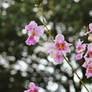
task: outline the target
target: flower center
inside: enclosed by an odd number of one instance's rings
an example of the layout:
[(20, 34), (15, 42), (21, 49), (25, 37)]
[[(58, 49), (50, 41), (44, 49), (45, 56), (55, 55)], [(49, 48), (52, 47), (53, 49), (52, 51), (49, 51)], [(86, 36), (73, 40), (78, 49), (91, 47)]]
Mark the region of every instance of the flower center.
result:
[(33, 37), (37, 34), (33, 31), (31, 35)]
[(76, 49), (81, 50), (81, 46), (80, 46)]
[(37, 90), (31, 90), (33, 91), (29, 91), (32, 92), (37, 92)]
[(91, 73), (92, 71), (92, 66), (89, 66), (88, 68)]
[(92, 56), (92, 51), (89, 51), (89, 55)]
[(59, 50), (66, 48), (65, 47), (65, 43), (57, 43), (56, 46)]

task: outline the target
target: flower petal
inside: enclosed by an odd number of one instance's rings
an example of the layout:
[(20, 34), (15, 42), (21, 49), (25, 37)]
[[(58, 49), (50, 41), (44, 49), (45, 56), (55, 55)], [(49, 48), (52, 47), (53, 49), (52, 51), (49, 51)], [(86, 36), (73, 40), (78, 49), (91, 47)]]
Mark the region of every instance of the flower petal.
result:
[(31, 21), (28, 25), (25, 26), (25, 29), (28, 31), (30, 31), (37, 27), (37, 23), (35, 21)]
[(62, 34), (58, 34), (55, 38), (55, 43), (58, 43), (56, 42), (61, 43), (63, 40), (64, 42), (64, 36)]
[(91, 51), (92, 51), (92, 43), (88, 44), (88, 52)]
[(47, 46), (47, 49), (48, 53), (49, 53), (55, 50), (55, 44), (53, 43), (49, 43), (45, 46)]
[(35, 31), (37, 36), (41, 36), (43, 34), (44, 30), (44, 26), (40, 26), (36, 27)]
[(92, 23), (90, 23), (89, 26), (90, 32), (92, 32)]
[(37, 43), (36, 40), (35, 41), (33, 37), (28, 37), (26, 41), (24, 42), (28, 45), (35, 45)]
[(85, 76), (86, 74), (87, 78), (92, 77), (92, 72), (91, 72), (88, 70), (87, 69)]
[(85, 68), (88, 68), (88, 62), (86, 60), (82, 66)]
[(83, 53), (77, 53), (76, 58), (76, 60), (78, 60), (82, 59), (83, 55)]
[(34, 83), (32, 81), (29, 86), (32, 90), (36, 87)]
[(57, 64), (61, 64), (62, 63), (64, 59), (62, 55), (56, 55), (56, 57), (54, 57), (54, 59)]

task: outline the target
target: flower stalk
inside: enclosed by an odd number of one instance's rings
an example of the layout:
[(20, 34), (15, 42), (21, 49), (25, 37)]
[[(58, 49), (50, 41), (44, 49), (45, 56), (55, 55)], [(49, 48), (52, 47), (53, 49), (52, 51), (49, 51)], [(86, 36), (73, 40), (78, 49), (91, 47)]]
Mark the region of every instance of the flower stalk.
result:
[[(73, 67), (67, 58), (63, 55), (64, 58), (67, 63), (68, 63), (72, 70), (76, 75), (80, 81), (83, 86), (84, 86), (87, 91), (88, 92), (90, 92), (83, 81), (81, 79), (74, 68)], [(43, 14), (41, 9), (39, 9), (41, 17), (42, 18), (42, 22), (44, 26), (48, 32), (50, 38), (53, 43), (54, 43), (54, 40), (49, 29), (48, 28), (45, 22)], [(39, 8), (39, 6), (37, 7)]]
[(71, 64), (65, 56), (63, 55), (64, 58), (71, 68), (72, 70), (76, 75), (80, 81), (87, 91), (88, 92), (89, 92), (89, 91), (85, 84), (81, 79)]
[(44, 26), (48, 32), (50, 38), (53, 43), (54, 41), (50, 31), (47, 26), (44, 19), (42, 12), (41, 8), (40, 10), (39, 8), (40, 12), (40, 13), (42, 20)]

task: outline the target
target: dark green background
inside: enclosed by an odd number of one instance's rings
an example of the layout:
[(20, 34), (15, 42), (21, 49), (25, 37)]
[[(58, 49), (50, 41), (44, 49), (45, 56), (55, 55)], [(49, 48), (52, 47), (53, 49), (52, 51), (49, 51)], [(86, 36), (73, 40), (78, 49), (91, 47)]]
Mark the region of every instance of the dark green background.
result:
[[(38, 24), (41, 24), (41, 22), (37, 13), (33, 11), (34, 5), (34, 4), (33, 0), (0, 0), (0, 58), (2, 58), (7, 61), (4, 64), (0, 63), (0, 92), (23, 92), (25, 83), (27, 80), (32, 81), (33, 81), (39, 86), (45, 89), (46, 91), (47, 92), (51, 92), (51, 91), (47, 89), (48, 82), (51, 81), (51, 80), (59, 85), (63, 85), (63, 86), (66, 90), (66, 92), (70, 92), (69, 90), (70, 84), (70, 80), (73, 85), (74, 85), (75, 91), (76, 92), (81, 92), (81, 84), (76, 84), (73, 79), (73, 75), (71, 76), (65, 71), (63, 71), (59, 68), (63, 66), (61, 65), (54, 65), (48, 60), (47, 55), (45, 52), (41, 52), (35, 53), (34, 50), (36, 48), (40, 45), (41, 47), (41, 44), (39, 44), (44, 42), (44, 40), (43, 39), (39, 39), (42, 41), (40, 43), (36, 44), (36, 46), (26, 46), (25, 41), (27, 37), (27, 35), (22, 34), (22, 29), (24, 29), (25, 25), (29, 23), (31, 20), (35, 20)], [(60, 32), (63, 33), (67, 41), (73, 43), (75, 46), (75, 41), (79, 38), (79, 34), (81, 30), (82, 30), (84, 25), (87, 26), (88, 26), (88, 24), (92, 22), (92, 0), (81, 0), (77, 3), (72, 0), (41, 0), (40, 1), (42, 4), (43, 2), (43, 13), (47, 21), (47, 24), (51, 23), (53, 24), (52, 29), (52, 34), (54, 38), (57, 35), (58, 31), (62, 31)], [(39, 60), (43, 58), (44, 59), (48, 61), (48, 64), (43, 66), (47, 67), (53, 67), (54, 71), (53, 75), (48, 72), (37, 69), (36, 69), (32, 66), (36, 65), (39, 66), (40, 62), (37, 61), (30, 58), (33, 55), (40, 59)], [(25, 62), (28, 66), (28, 68), (26, 72), (27, 76), (23, 76), (23, 71), (14, 69), (13, 66), (16, 65), (19, 60), (21, 60)], [(73, 61), (76, 62), (80, 67), (77, 69), (81, 69), (83, 74), (83, 81), (86, 83), (91, 84), (92, 82), (92, 78), (87, 79), (85, 76), (85, 69), (81, 67), (81, 65), (84, 61), (85, 60), (80, 60), (82, 61)], [(57, 75), (63, 76), (64, 75), (68, 79), (64, 84), (59, 77), (58, 79), (57, 76)], [(9, 5), (9, 7), (8, 8), (4, 8), (3, 5), (4, 3), (8, 3)], [(73, 52), (74, 55), (75, 51), (76, 50), (72, 50), (71, 55), (69, 53), (68, 56), (70, 58)], [(81, 37), (83, 40), (87, 42), (87, 37)], [(60, 25), (58, 26), (63, 30), (55, 30), (57, 29), (57, 25)], [(53, 92), (61, 92), (58, 87), (58, 89)], [(31, 61), (33, 62), (31, 63), (27, 63), (28, 57), (30, 62)], [(45, 34), (48, 38), (48, 36), (45, 31)], [(0, 59), (0, 62), (5, 62)], [(70, 37), (73, 40), (69, 40)], [(90, 12), (91, 10), (91, 15), (89, 14)], [(12, 58), (13, 56), (14, 60), (10, 58)], [(44, 2), (48, 1), (45, 4)], [(26, 55), (22, 54), (25, 53), (26, 53)], [(62, 29), (63, 27), (66, 29)], [(35, 0), (34, 1), (37, 3)], [(8, 67), (7, 65), (8, 63)]]

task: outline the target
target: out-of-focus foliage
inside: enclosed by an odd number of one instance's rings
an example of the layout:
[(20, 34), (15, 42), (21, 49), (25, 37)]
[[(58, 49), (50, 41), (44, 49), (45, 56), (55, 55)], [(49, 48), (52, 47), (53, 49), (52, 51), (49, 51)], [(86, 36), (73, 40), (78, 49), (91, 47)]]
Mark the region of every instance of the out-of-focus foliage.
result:
[[(52, 60), (47, 54), (44, 48), (44, 45), (48, 38), (48, 36), (45, 31), (45, 33), (42, 37), (39, 43), (35, 46), (26, 46), (25, 42), (27, 35), (24, 33), (26, 33), (24, 29), (25, 25), (29, 23), (31, 20), (35, 20), (39, 24), (41, 24), (40, 17), (39, 13), (37, 11), (39, 10), (36, 8), (34, 8), (34, 1), (37, 2), (34, 0), (0, 0), (0, 92), (23, 92), (26, 80), (33, 81), (37, 84), (37, 85), (41, 87), (47, 92), (61, 92), (61, 89), (65, 88), (66, 92), (81, 92), (82, 87), (79, 81), (75, 81), (78, 80), (73, 78), (75, 78), (71, 70), (68, 65), (64, 62), (66, 64), (56, 65), (51, 62)], [(87, 40), (86, 36), (84, 39), (82, 36), (84, 31), (83, 28), (84, 25), (88, 26), (89, 23), (92, 22), (92, 0), (39, 0), (39, 2), (43, 4), (43, 14), (47, 21), (47, 23), (48, 27), (52, 30), (51, 32), (53, 36), (54, 37), (55, 37), (57, 33), (63, 33), (65, 36), (66, 40), (74, 44), (79, 37), (79, 36), (86, 41)], [(81, 74), (80, 72), (79, 74), (85, 83), (89, 83), (91, 86), (92, 80), (92, 78), (88, 79), (86, 79), (85, 74), (85, 69), (81, 68), (81, 64), (85, 61), (84, 60), (80, 61), (75, 61), (75, 50), (72, 46), (72, 51), (71, 55), (68, 55), (72, 64), (75, 64), (74, 68), (77, 70), (80, 70)], [(73, 91), (70, 90), (73, 89)]]

